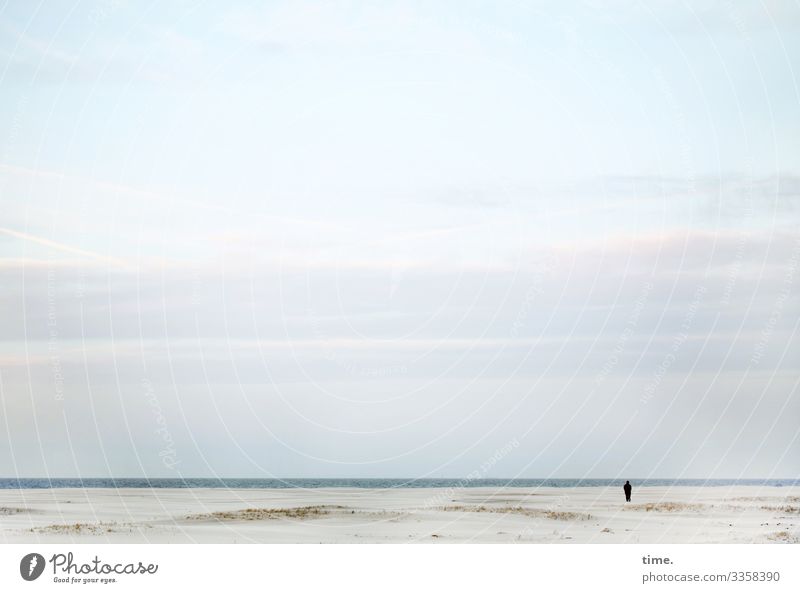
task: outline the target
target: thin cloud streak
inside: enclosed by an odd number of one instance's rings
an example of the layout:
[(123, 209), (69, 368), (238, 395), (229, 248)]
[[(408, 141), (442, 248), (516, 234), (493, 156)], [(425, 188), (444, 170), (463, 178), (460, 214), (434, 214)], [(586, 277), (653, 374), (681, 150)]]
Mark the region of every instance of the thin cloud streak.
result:
[[(66, 253), (77, 255), (108, 264), (121, 267), (126, 265), (125, 261), (114, 257), (83, 249), (45, 238), (6, 228), (0, 226), (0, 233), (25, 241), (34, 243)], [(24, 265), (25, 259), (20, 260)]]

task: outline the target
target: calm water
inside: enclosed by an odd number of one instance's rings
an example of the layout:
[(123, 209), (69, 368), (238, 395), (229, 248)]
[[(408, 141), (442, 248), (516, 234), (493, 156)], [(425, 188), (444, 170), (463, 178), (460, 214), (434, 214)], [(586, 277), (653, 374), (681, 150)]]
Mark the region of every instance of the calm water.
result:
[[(240, 479), (142, 479), (136, 478), (114, 479), (101, 478), (95, 479), (52, 479), (32, 478), (16, 479), (0, 478), (0, 489), (41, 488), (220, 488), (232, 489), (253, 488), (363, 488), (367, 489), (410, 488), (489, 487), (600, 487), (621, 485), (626, 480), (612, 479), (479, 479), (475, 480), (461, 479)], [(689, 479), (648, 479), (638, 480), (631, 478), (632, 483), (637, 486), (713, 486), (720, 487), (738, 485), (769, 486), (800, 486), (800, 478), (786, 479), (725, 479), (711, 480)]]

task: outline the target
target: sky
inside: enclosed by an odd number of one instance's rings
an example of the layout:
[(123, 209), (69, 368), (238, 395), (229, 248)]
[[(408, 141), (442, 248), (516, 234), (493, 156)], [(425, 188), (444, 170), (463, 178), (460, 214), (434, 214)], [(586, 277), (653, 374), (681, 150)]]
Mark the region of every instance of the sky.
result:
[(310, 2), (132, 2), (122, 1), (0, 2), (0, 477), (171, 477), (790, 478), (800, 474), (800, 225), (800, 6), (795, 2)]

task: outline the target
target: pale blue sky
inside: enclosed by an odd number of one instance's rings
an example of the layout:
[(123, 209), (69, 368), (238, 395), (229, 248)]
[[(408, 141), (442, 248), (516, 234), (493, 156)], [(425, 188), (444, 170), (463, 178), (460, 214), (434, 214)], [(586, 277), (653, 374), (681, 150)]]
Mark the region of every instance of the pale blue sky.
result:
[(800, 244), (800, 96), (796, 73), (800, 55), (800, 8), (793, 2), (325, 2), (105, 2), (0, 3), (0, 269), (0, 362), (5, 439), (0, 439), (0, 475), (466, 476), (511, 441), (520, 443), (491, 469), (491, 476), (520, 477), (788, 477), (800, 471), (797, 321)]

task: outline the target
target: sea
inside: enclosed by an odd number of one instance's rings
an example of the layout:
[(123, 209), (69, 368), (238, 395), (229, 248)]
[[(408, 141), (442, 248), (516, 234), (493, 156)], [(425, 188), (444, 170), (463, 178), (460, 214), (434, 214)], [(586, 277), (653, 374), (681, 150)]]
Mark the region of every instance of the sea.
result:
[[(351, 488), (374, 489), (414, 488), (524, 487), (529, 488), (546, 487), (563, 488), (620, 486), (625, 480), (617, 479), (500, 479), (486, 478), (482, 479), (454, 478), (421, 479), (347, 478), (338, 479), (328, 478), (166, 478), (145, 479), (141, 478), (86, 478), (82, 479), (66, 478), (0, 478), (0, 489), (98, 488), (218, 488), (222, 489), (275, 488)], [(768, 486), (779, 487), (800, 486), (800, 478), (782, 479), (663, 479), (653, 478), (639, 479), (629, 478), (636, 487), (660, 486), (721, 487), (738, 486)]]

